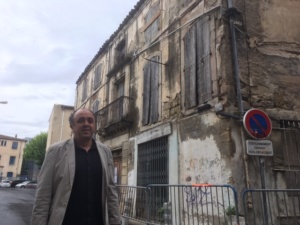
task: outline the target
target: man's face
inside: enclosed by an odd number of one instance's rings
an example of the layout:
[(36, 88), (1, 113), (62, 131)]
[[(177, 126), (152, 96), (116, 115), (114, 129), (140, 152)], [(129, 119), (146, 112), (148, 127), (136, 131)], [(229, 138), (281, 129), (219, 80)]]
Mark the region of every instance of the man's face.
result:
[(92, 139), (93, 135), (95, 131), (95, 119), (91, 111), (90, 111), (86, 109), (79, 109), (74, 115), (74, 124), (70, 126), (74, 134), (74, 137), (77, 141), (88, 140)]

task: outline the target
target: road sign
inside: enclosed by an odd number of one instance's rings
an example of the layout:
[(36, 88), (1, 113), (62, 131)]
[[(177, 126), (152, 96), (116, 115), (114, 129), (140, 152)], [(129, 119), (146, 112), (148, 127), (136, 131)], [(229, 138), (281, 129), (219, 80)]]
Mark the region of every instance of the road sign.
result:
[(262, 139), (267, 138), (270, 134), (272, 130), (272, 124), (270, 119), (266, 113), (261, 110), (257, 109), (249, 109), (245, 114), (243, 120), (244, 127), (250, 136), (251, 136), (256, 139)]
[(247, 140), (246, 143), (247, 149), (247, 153), (248, 155), (263, 156), (273, 156), (273, 151), (272, 142), (268, 140)]

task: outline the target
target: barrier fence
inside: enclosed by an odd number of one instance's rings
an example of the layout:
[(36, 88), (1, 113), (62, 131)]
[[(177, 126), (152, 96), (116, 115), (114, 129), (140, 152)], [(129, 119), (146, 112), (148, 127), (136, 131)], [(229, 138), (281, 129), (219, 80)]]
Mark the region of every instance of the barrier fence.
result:
[(151, 184), (146, 187), (118, 186), (121, 213), (123, 217), (145, 222), (147, 224), (182, 225), (211, 224), (228, 225), (239, 224), (237, 197), (235, 189), (228, 185), (211, 185), (207, 184), (189, 185), (167, 185)]
[(298, 189), (250, 189), (243, 192), (243, 199), (245, 222), (248, 225), (258, 225), (256, 224), (267, 225), (271, 224), (278, 225), (293, 225), (300, 224), (300, 190)]

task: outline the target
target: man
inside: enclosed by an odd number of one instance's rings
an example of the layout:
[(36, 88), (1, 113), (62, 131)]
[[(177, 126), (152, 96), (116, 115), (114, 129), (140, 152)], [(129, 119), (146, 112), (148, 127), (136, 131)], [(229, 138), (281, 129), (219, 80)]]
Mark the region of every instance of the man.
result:
[(33, 210), (31, 225), (104, 225), (121, 224), (117, 192), (116, 187), (113, 181), (113, 164), (111, 151), (103, 144), (96, 142), (92, 138), (96, 128), (95, 121), (95, 116), (90, 110), (82, 108), (72, 113), (69, 119), (74, 138), (52, 145), (48, 150), (38, 178), (38, 182)]

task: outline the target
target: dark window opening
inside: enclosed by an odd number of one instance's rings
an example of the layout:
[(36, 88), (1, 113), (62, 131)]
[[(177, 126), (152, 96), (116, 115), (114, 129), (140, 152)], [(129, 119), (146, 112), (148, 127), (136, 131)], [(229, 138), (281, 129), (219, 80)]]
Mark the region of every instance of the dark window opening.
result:
[(119, 41), (121, 42), (117, 45), (115, 54), (116, 54), (115, 60), (116, 64), (123, 62), (125, 59), (126, 52), (125, 45), (126, 47), (125, 39), (121, 40), (123, 41)]
[(10, 156), (9, 163), (9, 165), (15, 165), (16, 157), (14, 156)]
[(12, 145), (12, 149), (18, 149), (18, 142), (13, 142)]

